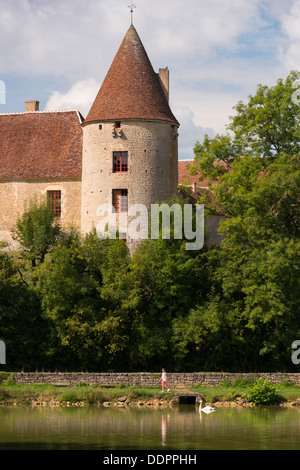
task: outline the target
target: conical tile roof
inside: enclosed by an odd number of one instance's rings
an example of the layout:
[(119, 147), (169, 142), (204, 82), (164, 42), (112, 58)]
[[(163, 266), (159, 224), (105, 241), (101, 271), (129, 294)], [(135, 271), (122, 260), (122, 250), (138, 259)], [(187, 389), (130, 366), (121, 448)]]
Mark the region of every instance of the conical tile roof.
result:
[(147, 54), (135, 28), (132, 25), (127, 32), (94, 102), (83, 124), (91, 122), (110, 120), (121, 120), (130, 119), (135, 120), (139, 119), (168, 121), (178, 125), (178, 122), (174, 116), (169, 106), (168, 101), (162, 88), (158, 75), (154, 71)]

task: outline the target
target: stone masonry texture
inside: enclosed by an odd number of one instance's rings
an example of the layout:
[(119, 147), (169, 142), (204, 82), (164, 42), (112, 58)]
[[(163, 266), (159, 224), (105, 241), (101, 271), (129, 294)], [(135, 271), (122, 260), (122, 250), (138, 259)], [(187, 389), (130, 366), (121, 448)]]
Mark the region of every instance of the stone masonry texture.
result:
[[(159, 380), (161, 372), (146, 373), (111, 373), (65, 372), (15, 372), (14, 379), (17, 384), (25, 384), (29, 385), (36, 384), (47, 384), (71, 386), (76, 386), (80, 384), (92, 385), (102, 387), (114, 387), (119, 385), (130, 386), (153, 387), (160, 386)], [(284, 381), (300, 385), (300, 373), (167, 373), (168, 385), (171, 388), (185, 388), (192, 387), (196, 385), (213, 386), (219, 385), (225, 381), (232, 382), (240, 378), (252, 378), (257, 379), (262, 377), (276, 384), (280, 383)]]

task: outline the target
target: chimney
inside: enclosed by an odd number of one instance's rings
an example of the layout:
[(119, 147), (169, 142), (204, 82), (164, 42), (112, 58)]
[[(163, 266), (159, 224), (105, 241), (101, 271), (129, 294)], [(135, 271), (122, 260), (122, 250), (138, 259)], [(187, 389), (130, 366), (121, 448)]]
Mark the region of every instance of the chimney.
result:
[(25, 101), (25, 112), (35, 112), (39, 111), (39, 101), (33, 100), (31, 101)]
[(162, 69), (161, 67), (159, 70), (159, 76), (162, 87), (168, 101), (169, 103), (169, 71), (167, 66), (166, 68)]

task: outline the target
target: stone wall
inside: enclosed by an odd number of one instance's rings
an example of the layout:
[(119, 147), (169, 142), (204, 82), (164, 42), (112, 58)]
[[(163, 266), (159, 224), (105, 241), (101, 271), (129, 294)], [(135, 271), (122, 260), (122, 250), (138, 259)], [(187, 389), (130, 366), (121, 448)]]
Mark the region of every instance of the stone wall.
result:
[[(178, 156), (177, 127), (166, 122), (132, 121), (121, 121), (121, 128), (114, 131), (114, 122), (93, 123), (83, 126), (82, 209), (82, 232), (88, 232), (104, 220), (108, 222), (107, 217), (98, 210), (105, 205), (112, 205), (112, 189), (128, 189), (128, 205), (142, 204), (150, 211), (150, 206), (156, 202), (168, 200), (177, 191), (178, 177)], [(128, 173), (113, 173), (113, 151), (128, 151)]]
[[(75, 373), (25, 372), (18, 372), (14, 374), (15, 383), (20, 384), (51, 384), (59, 386), (75, 386), (83, 383), (89, 385), (108, 387), (114, 387), (121, 384), (125, 386), (140, 386), (151, 387), (160, 385), (159, 379), (161, 374), (159, 372), (155, 373)], [(300, 385), (300, 374), (296, 373), (255, 373), (251, 374), (229, 373), (167, 373), (168, 385), (171, 388), (185, 388), (197, 385), (214, 386), (219, 385), (226, 380), (231, 382), (239, 378), (252, 378), (256, 379), (260, 377), (271, 380), (275, 384), (285, 381)]]
[(68, 227), (72, 225), (79, 230), (81, 225), (80, 221), (81, 215), (81, 180), (77, 178), (65, 180), (58, 179), (48, 180), (40, 180), (0, 181), (0, 195), (2, 203), (0, 211), (0, 241), (5, 240), (11, 245), (11, 249), (16, 249), (18, 248), (11, 236), (11, 231), (15, 228), (17, 219), (24, 211), (24, 203), (27, 202), (35, 196), (44, 196), (48, 191), (55, 190), (60, 190), (62, 197), (62, 205), (61, 222), (63, 226)]

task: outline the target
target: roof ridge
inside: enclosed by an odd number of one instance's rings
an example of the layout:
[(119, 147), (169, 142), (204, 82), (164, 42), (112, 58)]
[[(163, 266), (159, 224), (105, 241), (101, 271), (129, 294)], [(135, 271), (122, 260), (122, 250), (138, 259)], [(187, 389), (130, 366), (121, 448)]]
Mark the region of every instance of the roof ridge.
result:
[(64, 110), (53, 110), (33, 111), (14, 112), (10, 113), (0, 113), (0, 118), (6, 116), (17, 116), (30, 115), (47, 114), (68, 113), (76, 113), (80, 123), (83, 123), (84, 119), (84, 117), (83, 117), (78, 109), (66, 109)]
[(11, 115), (23, 115), (34, 114), (51, 113), (55, 113), (72, 112), (76, 112), (76, 113), (80, 112), (76, 109), (67, 109), (63, 110), (51, 110), (33, 111), (28, 111), (14, 112), (4, 113), (0, 113), (0, 116)]

